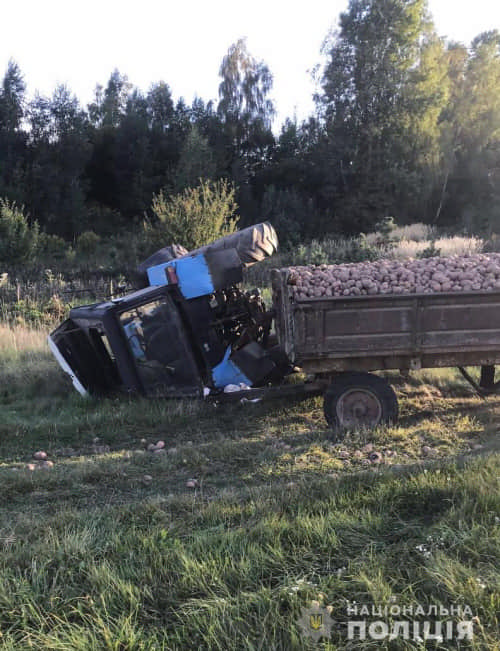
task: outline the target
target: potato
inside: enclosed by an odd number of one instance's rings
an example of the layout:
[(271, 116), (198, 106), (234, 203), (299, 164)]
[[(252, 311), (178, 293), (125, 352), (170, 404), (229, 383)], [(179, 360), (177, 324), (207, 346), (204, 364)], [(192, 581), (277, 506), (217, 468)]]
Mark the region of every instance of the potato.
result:
[(352, 263), (335, 265), (305, 266), (290, 267), (288, 278), (292, 294), (298, 301), (334, 297), (401, 294), (419, 294), (480, 291), (500, 291), (500, 253), (491, 253), (466, 256), (451, 256), (447, 258), (410, 259), (403, 262), (388, 260), (379, 260), (374, 262)]

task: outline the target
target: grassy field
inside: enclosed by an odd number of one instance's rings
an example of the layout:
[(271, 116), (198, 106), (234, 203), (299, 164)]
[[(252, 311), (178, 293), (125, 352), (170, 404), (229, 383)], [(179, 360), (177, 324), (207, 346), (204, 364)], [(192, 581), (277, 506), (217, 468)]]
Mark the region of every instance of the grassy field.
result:
[[(320, 399), (217, 406), (203, 403), (131, 400), (84, 401), (72, 390), (45, 348), (45, 332), (0, 326), (0, 648), (68, 650), (215, 649), (499, 649), (500, 584), (500, 398), (478, 399), (455, 371), (421, 373), (407, 380), (395, 375), (391, 378), (400, 399), (400, 424), (373, 432), (352, 432), (339, 444), (334, 444), (324, 421)], [(474, 639), (417, 640), (411, 631), (408, 639), (348, 639), (348, 608), (363, 607), (467, 607), (473, 620)], [(332, 635), (317, 642), (300, 628), (299, 619), (311, 607), (331, 607)], [(391, 631), (401, 615), (373, 616), (370, 612), (365, 626), (382, 619)], [(40, 469), (32, 456), (38, 450), (46, 451), (53, 466)], [(163, 453), (147, 452), (148, 442), (165, 441)], [(456, 626), (459, 616), (444, 617)]]

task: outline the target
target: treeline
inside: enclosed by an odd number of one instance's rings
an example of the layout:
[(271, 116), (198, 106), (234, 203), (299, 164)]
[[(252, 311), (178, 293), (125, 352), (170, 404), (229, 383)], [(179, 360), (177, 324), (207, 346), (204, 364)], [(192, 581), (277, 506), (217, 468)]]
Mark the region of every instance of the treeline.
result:
[(325, 41), (326, 64), (318, 73), (317, 113), (302, 123), (287, 119), (279, 134), (273, 133), (272, 75), (267, 65), (251, 56), (243, 39), (232, 45), (221, 64), (218, 103), (196, 98), (190, 106), (182, 98), (175, 102), (169, 84), (159, 81), (145, 93), (131, 86), (126, 76), (115, 69), (105, 87), (97, 86), (94, 101), (84, 109), (68, 88), (60, 85), (50, 97), (37, 96), (28, 102), (24, 76), (15, 61), (9, 62), (0, 91), (0, 197), (23, 208), (45, 233), (57, 235), (70, 242), (89, 230), (101, 236), (134, 230), (146, 217), (155, 218), (152, 208), (155, 197), (169, 198), (198, 185), (199, 180), (225, 180), (235, 187), (241, 226), (269, 218), (290, 245), (312, 237), (368, 231), (387, 216), (394, 216), (399, 223), (417, 221), (472, 230), (500, 228), (500, 32), (481, 33), (469, 46), (447, 42), (436, 34), (424, 0), (350, 0), (348, 10), (340, 16), (339, 27)]

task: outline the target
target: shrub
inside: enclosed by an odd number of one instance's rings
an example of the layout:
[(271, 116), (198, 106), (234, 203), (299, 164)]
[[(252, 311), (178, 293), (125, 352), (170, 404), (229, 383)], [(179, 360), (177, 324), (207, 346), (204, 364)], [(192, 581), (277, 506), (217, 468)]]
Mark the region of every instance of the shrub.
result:
[(152, 241), (163, 246), (173, 243), (181, 244), (190, 250), (209, 243), (218, 238), (234, 232), (236, 228), (238, 219), (235, 214), (237, 209), (234, 186), (225, 180), (220, 180), (215, 182), (200, 180), (199, 185), (194, 188), (188, 188), (182, 192), (171, 197), (167, 198), (163, 191), (153, 197), (152, 211), (157, 219), (157, 223), (153, 225), (146, 223), (146, 229)]
[(47, 234), (42, 232), (39, 237), (39, 241), (38, 252), (41, 259), (46, 264), (63, 263), (66, 257), (69, 247), (67, 243), (59, 236), (51, 234)]
[(333, 239), (326, 239), (322, 241), (312, 240), (309, 244), (303, 245), (299, 245), (293, 253), (293, 259), (290, 263), (301, 265), (337, 264), (358, 262), (374, 260), (383, 255), (383, 249), (377, 248), (368, 244), (366, 239), (362, 234), (358, 237)]
[(95, 254), (95, 250), (101, 239), (97, 234), (92, 231), (86, 231), (79, 235), (76, 244), (76, 250), (78, 255), (86, 256), (90, 256)]
[(436, 247), (435, 240), (431, 240), (428, 247), (417, 253), (416, 257), (420, 259), (430, 258), (440, 256), (441, 250)]
[(0, 199), (0, 264), (9, 265), (14, 265), (22, 263), (32, 259), (37, 249), (39, 236), (39, 228), (36, 221), (30, 226), (27, 216), (23, 213), (23, 209), (17, 207), (15, 203), (10, 203), (5, 199)]

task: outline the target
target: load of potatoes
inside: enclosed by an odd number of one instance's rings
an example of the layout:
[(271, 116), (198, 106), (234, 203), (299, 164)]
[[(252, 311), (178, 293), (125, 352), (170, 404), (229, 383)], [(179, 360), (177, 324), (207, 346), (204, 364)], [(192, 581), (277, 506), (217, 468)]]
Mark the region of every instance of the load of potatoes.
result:
[(369, 295), (420, 294), (444, 292), (500, 291), (500, 253), (490, 253), (463, 256), (435, 257), (400, 261), (385, 259), (367, 262), (334, 265), (302, 266), (289, 267), (288, 284), (293, 287), (293, 295), (296, 300), (305, 300), (324, 297), (343, 297)]

